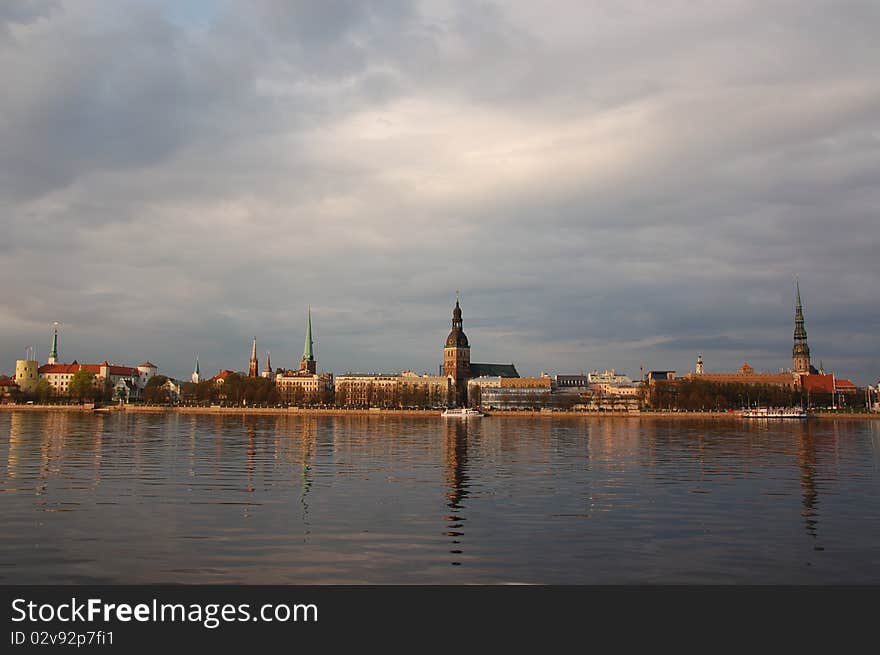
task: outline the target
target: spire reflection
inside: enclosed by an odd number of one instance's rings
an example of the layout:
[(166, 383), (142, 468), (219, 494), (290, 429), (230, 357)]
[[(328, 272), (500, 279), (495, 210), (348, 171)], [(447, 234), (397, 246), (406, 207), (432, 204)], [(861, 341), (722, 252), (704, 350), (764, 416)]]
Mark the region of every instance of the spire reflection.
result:
[(818, 513), (817, 464), (817, 456), (815, 443), (810, 432), (809, 426), (803, 426), (803, 430), (798, 441), (798, 463), (800, 471), (800, 485), (802, 492), (802, 508), (801, 516), (803, 517), (807, 534), (813, 538), (817, 538)]

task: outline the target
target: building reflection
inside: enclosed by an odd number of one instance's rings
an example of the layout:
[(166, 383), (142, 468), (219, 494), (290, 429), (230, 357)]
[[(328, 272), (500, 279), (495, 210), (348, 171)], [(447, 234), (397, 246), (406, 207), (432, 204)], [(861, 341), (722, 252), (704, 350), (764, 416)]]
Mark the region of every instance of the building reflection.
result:
[(880, 421), (870, 421), (871, 439), (871, 448), (875, 461), (880, 461)]
[(299, 442), (300, 448), (299, 458), (300, 474), (300, 502), (302, 511), (303, 537), (304, 543), (308, 538), (311, 532), (311, 527), (309, 514), (310, 510), (308, 499), (312, 486), (313, 465), (316, 453), (317, 433), (317, 422), (315, 418), (310, 417), (302, 419)]
[(40, 449), (39, 482), (36, 489), (36, 495), (44, 495), (47, 490), (49, 480), (55, 477), (61, 472), (62, 460), (65, 453), (65, 439), (70, 430), (70, 414), (66, 412), (48, 412), (43, 422)]
[(447, 531), (446, 535), (452, 539), (450, 552), (453, 556), (451, 564), (456, 566), (461, 564), (463, 528), (465, 503), (468, 493), (469, 480), (468, 473), (468, 426), (466, 421), (449, 420), (444, 423), (444, 477), (446, 489), (447, 510), (445, 519)]
[(809, 426), (803, 426), (803, 430), (797, 439), (797, 457), (800, 474), (800, 484), (802, 495), (802, 509), (801, 514), (803, 518), (807, 534), (814, 539), (817, 537), (818, 513), (818, 507), (819, 501), (817, 483), (817, 458), (816, 445), (812, 436)]
[[(255, 490), (254, 481), (254, 475), (256, 452), (256, 429), (253, 420), (250, 420), (245, 427), (247, 436), (246, 457), (245, 466), (246, 480), (245, 491), (252, 494)], [(247, 516), (247, 505), (245, 505), (245, 516)]]
[(19, 470), (25, 446), (25, 440), (24, 436), (26, 431), (25, 412), (10, 412), (9, 434), (7, 464), (7, 476), (9, 479), (16, 478), (19, 474)]

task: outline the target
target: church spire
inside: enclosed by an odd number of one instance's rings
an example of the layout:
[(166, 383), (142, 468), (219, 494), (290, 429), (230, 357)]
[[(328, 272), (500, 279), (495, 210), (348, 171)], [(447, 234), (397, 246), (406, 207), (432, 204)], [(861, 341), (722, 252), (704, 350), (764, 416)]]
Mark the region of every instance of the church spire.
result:
[(249, 362), (249, 369), (248, 376), (253, 378), (257, 377), (258, 371), (257, 351), (256, 346), (256, 336), (253, 340), (251, 356)]
[(196, 356), (195, 363), (195, 367), (193, 372), (191, 376), (191, 380), (194, 384), (198, 384), (200, 381), (200, 372), (199, 361), (198, 356)]
[(313, 345), (312, 330), (310, 306), (309, 305), (307, 319), (307, 327), (305, 337), (303, 356), (302, 359), (306, 361), (310, 361), (314, 359), (313, 354)]
[(267, 378), (272, 378), (272, 371), (270, 357), (270, 353), (271, 352), (267, 351), (267, 355), (265, 367), (262, 373), (262, 377)]
[(463, 326), (462, 317), (462, 313), (459, 302), (459, 293), (460, 292), (456, 291), (456, 303), (453, 312), (452, 325), (453, 329), (457, 329), (461, 330)]
[(316, 374), (316, 362), (313, 351), (312, 325), (311, 320), (311, 311), (309, 306), (307, 318), (307, 323), (303, 353), (300, 367), (301, 371), (307, 371), (313, 374)]
[(58, 355), (58, 323), (57, 320), (54, 324), (54, 331), (49, 355), (47, 363), (52, 364), (57, 363)]
[(799, 280), (796, 280), (796, 304), (795, 323), (794, 340), (806, 340), (807, 336), (805, 328), (805, 323), (801, 298), (799, 287)]
[(807, 336), (798, 279), (796, 279), (796, 298), (795, 319), (793, 355), (793, 369), (795, 373), (801, 373), (808, 374), (811, 372), (810, 351), (807, 340)]

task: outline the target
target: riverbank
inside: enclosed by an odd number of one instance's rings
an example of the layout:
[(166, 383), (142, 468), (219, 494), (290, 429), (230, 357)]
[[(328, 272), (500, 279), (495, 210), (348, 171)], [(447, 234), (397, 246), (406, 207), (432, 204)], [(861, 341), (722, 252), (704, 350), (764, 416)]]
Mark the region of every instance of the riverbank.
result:
[[(164, 413), (230, 415), (267, 415), (390, 416), (439, 416), (439, 410), (363, 409), (322, 408), (198, 407), (179, 406), (175, 407), (134, 405), (107, 406), (96, 409), (89, 405), (0, 405), (0, 411), (52, 411), (102, 413), (142, 413), (155, 414)], [(739, 418), (739, 412), (722, 412), (708, 411), (704, 412), (632, 411), (496, 411), (488, 413), (491, 418), (513, 417), (560, 418), (651, 418), (675, 420), (684, 419), (724, 419)], [(855, 419), (880, 420), (880, 413), (817, 412), (810, 414), (810, 418), (831, 419)]]

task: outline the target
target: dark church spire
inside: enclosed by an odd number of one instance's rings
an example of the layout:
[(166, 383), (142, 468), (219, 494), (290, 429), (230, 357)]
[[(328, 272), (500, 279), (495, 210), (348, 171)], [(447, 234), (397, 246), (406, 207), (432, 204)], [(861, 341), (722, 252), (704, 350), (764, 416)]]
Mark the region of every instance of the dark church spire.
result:
[(258, 365), (257, 356), (256, 341), (256, 337), (254, 337), (252, 347), (251, 356), (249, 362), (249, 369), (248, 376), (252, 378), (256, 378), (258, 374)]
[(462, 312), (460, 306), (458, 297), (457, 297), (455, 306), (453, 311), (452, 326), (455, 329), (462, 329), (463, 325), (462, 318)]
[(807, 336), (805, 328), (805, 323), (802, 304), (799, 287), (799, 280), (796, 281), (796, 306), (795, 323), (794, 340), (806, 340)]
[(808, 374), (811, 372), (810, 351), (807, 339), (803, 309), (799, 287), (799, 280), (796, 280), (796, 302), (794, 338), (793, 355), (793, 370), (797, 373), (804, 373)]

